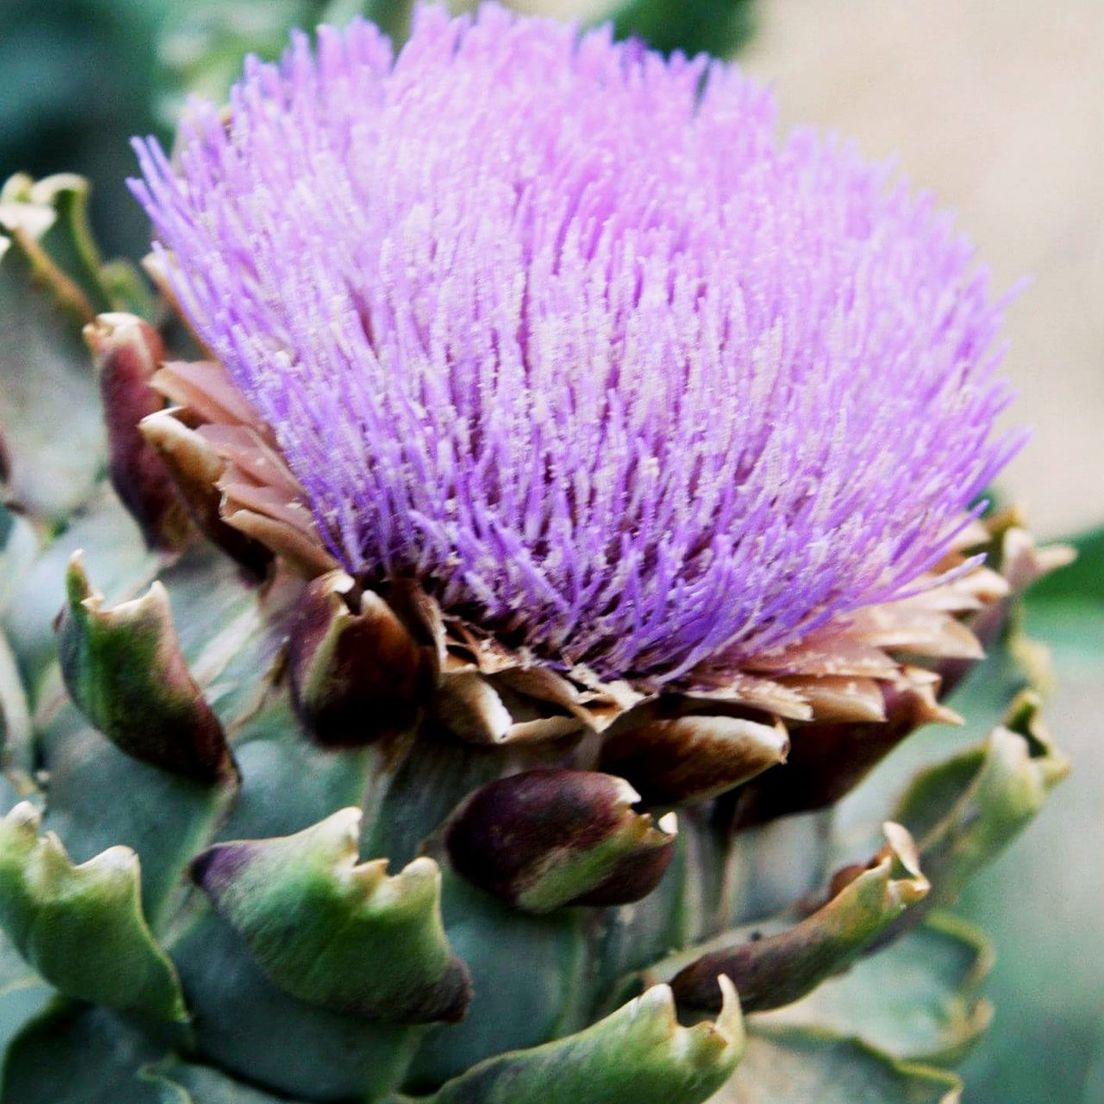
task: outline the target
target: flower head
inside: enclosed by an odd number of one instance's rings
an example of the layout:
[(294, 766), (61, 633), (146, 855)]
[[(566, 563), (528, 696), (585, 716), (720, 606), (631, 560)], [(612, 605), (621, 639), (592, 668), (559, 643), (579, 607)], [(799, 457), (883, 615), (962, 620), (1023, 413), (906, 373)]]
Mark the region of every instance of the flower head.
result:
[(904, 594), (945, 553), (969, 506), (1018, 444), (992, 430), (1008, 394), (996, 374), (1000, 312), (967, 244), (944, 215), (847, 146), (802, 130), (778, 139), (771, 96), (729, 64), (673, 57), (489, 6), (464, 19), (423, 7), (399, 56), (369, 23), (297, 37), (279, 66), (250, 62), (225, 114), (195, 104), (174, 163), (152, 141), (138, 145), (145, 180), (135, 188), (154, 221), (180, 303), (200, 336), (270, 424), (332, 551), (349, 571), (369, 580), (415, 576), (447, 609), (555, 663), (672, 686), (786, 645), (850, 611)]

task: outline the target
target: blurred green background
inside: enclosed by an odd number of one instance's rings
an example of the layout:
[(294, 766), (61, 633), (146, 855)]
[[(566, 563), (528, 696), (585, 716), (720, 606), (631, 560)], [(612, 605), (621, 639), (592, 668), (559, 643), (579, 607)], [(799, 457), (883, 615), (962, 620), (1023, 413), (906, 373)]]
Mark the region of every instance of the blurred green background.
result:
[[(644, 34), (662, 48), (742, 49), (748, 68), (776, 84), (784, 115), (843, 127), (875, 155), (899, 149), (911, 175), (957, 205), (1003, 281), (1036, 270), (1040, 282), (1013, 314), (1011, 372), (1028, 399), (1019, 416), (1038, 422), (1040, 433), (1009, 483), (1030, 488), (1043, 528), (1056, 535), (1103, 517), (1104, 319), (1096, 292), (1104, 294), (1104, 158), (1099, 140), (1104, 102), (1104, 4), (1082, 0), (1055, 14), (1021, 2), (847, 3), (779, 0), (758, 10), (754, 36), (748, 0), (633, 0), (619, 11), (618, 29)], [(993, 934), (999, 958), (987, 991), (999, 1009), (992, 1033), (965, 1065), (967, 1104), (1104, 1104), (1104, 702), (1104, 535), (1081, 536), (1081, 565), (1036, 589), (1028, 606), (1028, 628), (1052, 647), (1058, 687), (1048, 713), (1058, 741), (1074, 756), (1075, 772), (1031, 831), (973, 885), (961, 910)], [(0, 0), (0, 175), (76, 171), (93, 179), (92, 214), (106, 251), (138, 257), (148, 242), (147, 226), (123, 183), (134, 167), (127, 139), (142, 132), (171, 138), (171, 122), (189, 90), (221, 97), (247, 52), (277, 53), (290, 26), (342, 20), (359, 10), (401, 21), (403, 5), (386, 0)], [(529, 0), (525, 8), (601, 14), (602, 5), (580, 0)], [(954, 744), (976, 735), (944, 733), (934, 738)], [(904, 760), (886, 765), (887, 775), (903, 770)]]
[(97, 228), (110, 252), (130, 252), (142, 249), (145, 232), (141, 218), (133, 211), (123, 181), (134, 169), (126, 139), (132, 134), (151, 130), (157, 100), (157, 29), (170, 5), (159, 0), (59, 0), (46, 4), (32, 0), (0, 0), (0, 178), (20, 169), (37, 176), (56, 171), (80, 171), (96, 181), (94, 208)]

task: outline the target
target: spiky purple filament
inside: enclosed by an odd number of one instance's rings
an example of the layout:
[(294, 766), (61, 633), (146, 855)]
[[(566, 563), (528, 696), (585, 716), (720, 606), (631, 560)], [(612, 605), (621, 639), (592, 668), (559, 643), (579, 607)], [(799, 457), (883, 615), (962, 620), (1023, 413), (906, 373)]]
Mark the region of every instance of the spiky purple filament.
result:
[(949, 217), (841, 144), (802, 130), (777, 140), (772, 97), (729, 65), (661, 56), (546, 21), (513, 17), (492, 4), (470, 19), (423, 7), (399, 57), (369, 23), (319, 31), (317, 52), (299, 35), (278, 67), (252, 62), (232, 94), (229, 125), (211, 105), (193, 106), (175, 165), (153, 141), (137, 144), (145, 182), (134, 185), (171, 257), (174, 285), (194, 326), (275, 429), (333, 551), (353, 573), (417, 576), (445, 605), (559, 663), (670, 685), (792, 642), (841, 613), (900, 594), (945, 551), (966, 507), (1008, 459), (1019, 438), (994, 438), (993, 423), (1009, 396), (995, 375), (1000, 311)]

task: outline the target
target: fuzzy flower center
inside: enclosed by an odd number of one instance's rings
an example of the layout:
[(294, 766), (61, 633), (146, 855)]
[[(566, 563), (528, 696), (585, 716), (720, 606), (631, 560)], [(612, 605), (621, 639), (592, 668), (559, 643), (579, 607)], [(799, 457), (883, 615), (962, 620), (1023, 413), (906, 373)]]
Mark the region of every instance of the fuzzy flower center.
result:
[(564, 667), (584, 663), (600, 675), (675, 684), (789, 644), (846, 612), (899, 595), (944, 554), (968, 507), (1018, 443), (992, 433), (1008, 393), (995, 374), (1000, 311), (951, 220), (841, 143), (800, 131), (778, 139), (771, 97), (730, 65), (661, 56), (548, 21), (515, 17), (490, 4), (466, 19), (423, 7), (400, 55), (366, 22), (296, 39), (278, 67), (252, 63), (232, 93), (229, 123), (211, 105), (194, 105), (172, 165), (153, 142), (139, 144), (144, 181), (134, 185), (155, 223), (181, 303), (196, 329), (271, 425), (308, 496), (324, 538), (348, 570), (371, 580), (413, 575), (449, 609)]

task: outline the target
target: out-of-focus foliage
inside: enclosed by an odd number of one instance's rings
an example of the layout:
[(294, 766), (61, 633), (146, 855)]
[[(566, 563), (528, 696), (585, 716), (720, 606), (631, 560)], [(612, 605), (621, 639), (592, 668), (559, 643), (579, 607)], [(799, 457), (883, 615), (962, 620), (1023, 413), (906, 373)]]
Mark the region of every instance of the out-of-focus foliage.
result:
[(1049, 727), (1074, 762), (1060, 799), (1047, 808), (1032, 829), (968, 887), (956, 911), (986, 932), (996, 953), (996, 963), (983, 988), (996, 1009), (993, 1023), (983, 1042), (959, 1069), (967, 1086), (963, 1104), (1035, 1104), (1046, 1099), (1065, 1104), (1101, 1104), (1104, 1085), (1104, 919), (1104, 867), (1099, 858), (1104, 817), (1104, 723), (1104, 528), (1072, 538), (1078, 561), (1036, 584), (1025, 597), (1023, 623), (1026, 634), (1012, 651), (997, 648), (950, 703), (967, 718), (966, 728), (930, 727), (905, 742), (842, 807), (842, 829), (865, 832), (879, 793), (896, 790), (923, 761), (970, 746), (999, 714), (1010, 693), (1024, 681), (1024, 667), (1052, 684), (1045, 709)]
[(343, 24), (358, 14), (372, 19), (393, 37), (403, 37), (412, 5), (405, 0), (234, 0), (192, 0), (188, 4), (169, 5), (159, 38), (160, 69), (158, 86), (157, 115), (167, 127), (177, 116), (184, 96), (195, 93), (220, 101), (241, 71), (243, 57), (251, 52), (268, 59), (279, 54), (287, 43), (289, 31), (296, 26), (309, 30), (320, 23)]
[[(235, 0), (196, 0), (168, 8), (160, 41), (163, 87), (159, 113), (166, 122), (176, 117), (181, 94), (195, 91), (219, 99), (240, 71), (242, 55), (251, 52), (270, 58), (281, 50), (291, 27), (309, 28), (322, 22), (340, 25), (357, 15), (372, 19), (397, 42), (405, 38), (414, 0)], [(728, 57), (744, 43), (751, 33), (753, 0), (624, 0), (599, 9), (599, 19), (612, 21), (618, 38), (635, 36), (666, 53), (679, 50), (689, 54), (705, 52)], [(477, 7), (477, 0), (450, 0), (453, 10)]]
[(667, 53), (677, 50), (692, 54), (704, 51), (720, 56), (729, 56), (745, 42), (753, 30), (753, 0), (630, 0), (613, 12), (614, 27), (619, 37), (637, 35), (655, 47)]
[(37, 177), (60, 171), (76, 171), (97, 182), (94, 195), (94, 219), (108, 252), (140, 252), (144, 247), (145, 221), (127, 195), (124, 179), (133, 172), (133, 158), (127, 143), (129, 136), (153, 128), (157, 63), (156, 36), (165, 13), (173, 4), (160, 0), (3, 0), (0, 36), (0, 180), (20, 170)]
[(1047, 641), (1052, 648), (1054, 661), (1063, 675), (1101, 675), (1104, 661), (1104, 527), (1074, 538), (1071, 542), (1078, 551), (1078, 559), (1065, 570), (1039, 582), (1032, 592), (1026, 615), (1028, 632)]
[(1033, 587), (1025, 602), (1025, 625), (1030, 635), (1048, 645), (1056, 685), (1047, 706), (1050, 725), (1075, 765), (1059, 800), (1041, 815), (1029, 838), (1022, 839), (966, 890), (960, 911), (986, 930), (997, 951), (997, 964), (986, 989), (996, 1008), (993, 1028), (962, 1070), (968, 1086), (965, 1104), (1034, 1104), (1046, 1100), (1068, 1104), (1100, 1104), (1104, 1097), (1104, 864), (1100, 858), (1104, 815), (1104, 528), (1073, 539), (1080, 555), (1076, 563)]

